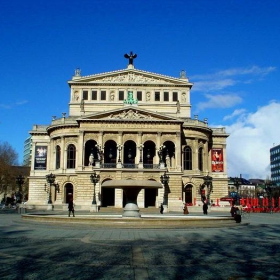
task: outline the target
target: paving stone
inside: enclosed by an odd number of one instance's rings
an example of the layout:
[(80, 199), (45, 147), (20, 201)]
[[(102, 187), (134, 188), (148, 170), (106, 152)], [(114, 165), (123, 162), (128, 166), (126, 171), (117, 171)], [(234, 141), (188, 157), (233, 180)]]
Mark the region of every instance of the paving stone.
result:
[[(222, 279), (233, 280), (254, 279), (258, 280), (265, 279), (272, 280), (279, 279), (280, 271), (280, 214), (270, 214), (264, 213), (252, 214), (249, 221), (234, 227), (171, 229), (108, 229), (93, 227), (89, 225), (70, 224), (51, 224), (23, 221), (20, 215), (15, 213), (0, 212), (0, 279), (37, 279), (135, 279), (139, 280), (146, 279)], [(210, 215), (215, 215), (212, 211)]]

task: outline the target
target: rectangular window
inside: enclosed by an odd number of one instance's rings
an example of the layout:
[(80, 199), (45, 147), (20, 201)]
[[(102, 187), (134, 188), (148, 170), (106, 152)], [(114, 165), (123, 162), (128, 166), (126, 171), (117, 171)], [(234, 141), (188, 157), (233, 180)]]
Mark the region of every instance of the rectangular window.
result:
[(164, 92), (164, 101), (169, 101), (169, 92)]
[(124, 100), (124, 91), (119, 91), (119, 100)]
[(142, 101), (142, 91), (137, 91), (137, 97), (138, 101)]
[(178, 101), (178, 92), (173, 92), (173, 101)]
[(93, 90), (95, 91), (92, 91), (92, 100), (97, 100), (97, 91)]
[(155, 101), (160, 101), (160, 92), (155, 92)]
[(83, 98), (84, 100), (88, 100), (88, 91), (84, 90), (83, 93)]
[(106, 100), (106, 91), (101, 91), (101, 100)]

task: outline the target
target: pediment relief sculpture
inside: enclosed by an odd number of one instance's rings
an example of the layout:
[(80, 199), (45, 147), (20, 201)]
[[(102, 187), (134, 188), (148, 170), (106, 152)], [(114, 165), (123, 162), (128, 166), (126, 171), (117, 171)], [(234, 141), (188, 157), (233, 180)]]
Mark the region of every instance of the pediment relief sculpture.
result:
[(130, 73), (126, 74), (121, 74), (112, 76), (108, 76), (103, 78), (97, 79), (92, 80), (91, 82), (101, 82), (120, 83), (126, 83), (124, 82), (131, 83), (150, 83), (171, 84), (173, 83), (169, 82), (166, 80), (154, 77), (150, 77), (140, 74), (133, 73)]
[(136, 110), (135, 110), (129, 109), (131, 110), (125, 110), (120, 113), (114, 114), (109, 115), (107, 118), (110, 119), (149, 119), (147, 120), (156, 119), (150, 115), (145, 115), (140, 113)]

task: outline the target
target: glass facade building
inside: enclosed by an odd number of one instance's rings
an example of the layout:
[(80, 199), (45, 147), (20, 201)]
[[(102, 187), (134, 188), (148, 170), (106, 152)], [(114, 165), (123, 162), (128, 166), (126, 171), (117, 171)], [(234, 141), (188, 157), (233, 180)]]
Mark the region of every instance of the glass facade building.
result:
[(271, 179), (274, 185), (280, 186), (280, 145), (277, 145), (270, 149), (270, 157), (271, 175)]

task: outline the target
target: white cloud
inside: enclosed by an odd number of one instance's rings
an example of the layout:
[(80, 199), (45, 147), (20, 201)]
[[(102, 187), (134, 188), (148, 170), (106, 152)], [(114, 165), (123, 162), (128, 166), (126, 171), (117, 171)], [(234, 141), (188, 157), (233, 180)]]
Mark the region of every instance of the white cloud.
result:
[(230, 86), (233, 86), (237, 84), (247, 84), (251, 83), (258, 78), (262, 78), (272, 72), (276, 70), (276, 67), (265, 67), (251, 66), (253, 67), (241, 68), (235, 68), (227, 69), (208, 74), (191, 76), (190, 79), (194, 84), (192, 91), (207, 91), (205, 92), (221, 90), (226, 88)]
[(16, 103), (6, 104), (0, 104), (0, 108), (7, 109), (11, 109), (15, 107), (16, 106), (20, 106), (25, 104), (29, 102), (26, 100), (21, 100), (23, 101), (14, 102)]
[(228, 115), (223, 118), (224, 121), (230, 120), (236, 117), (238, 117), (240, 120), (244, 115), (245, 117), (245, 115), (247, 111), (246, 109), (236, 109), (232, 114)]
[(200, 81), (194, 83), (194, 85), (192, 89), (192, 91), (207, 91), (205, 92), (221, 90), (230, 86), (232, 86), (236, 84), (238, 82), (231, 79), (220, 79), (216, 80), (212, 80)]
[(199, 102), (196, 106), (196, 111), (201, 111), (208, 108), (229, 108), (241, 103), (242, 101), (241, 97), (240, 97), (235, 94), (219, 94), (217, 95), (205, 94), (205, 96), (208, 100), (204, 102)]
[(251, 66), (252, 67), (236, 68), (232, 68), (224, 70), (217, 71), (213, 73), (209, 74), (195, 75), (191, 77), (191, 79), (198, 80), (210, 80), (217, 79), (223, 77), (241, 76), (246, 75), (262, 75), (260, 76), (266, 75), (276, 70), (276, 67), (272, 67), (272, 66), (267, 67)]
[(15, 105), (20, 106), (21, 105), (23, 105), (29, 102), (26, 100), (21, 100), (23, 101), (19, 101), (15, 103)]
[(0, 104), (0, 108), (7, 109), (11, 109), (11, 106), (9, 105), (4, 104)]
[(272, 102), (271, 103), (259, 108), (256, 112), (248, 114), (242, 118), (238, 118), (237, 122), (232, 125), (226, 127), (226, 131), (231, 134), (227, 140), (227, 153), (228, 175), (231, 176), (239, 176), (240, 173), (246, 178), (260, 178), (265, 179), (271, 175), (270, 170), (270, 148), (273, 147), (273, 143), (278, 144), (280, 141), (280, 131), (279, 127), (280, 119), (280, 103)]

